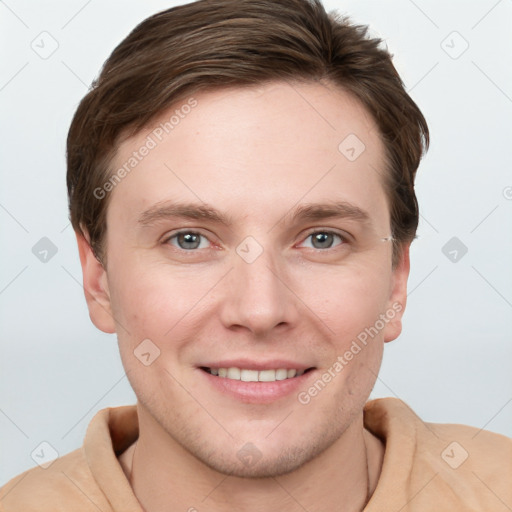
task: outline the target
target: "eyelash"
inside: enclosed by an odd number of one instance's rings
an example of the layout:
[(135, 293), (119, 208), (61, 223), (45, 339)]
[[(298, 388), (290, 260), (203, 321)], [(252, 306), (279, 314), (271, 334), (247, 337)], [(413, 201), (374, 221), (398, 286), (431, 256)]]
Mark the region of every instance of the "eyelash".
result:
[[(334, 235), (334, 236), (339, 238), (341, 242), (333, 247), (323, 249), (313, 248), (308, 248), (314, 251), (326, 252), (334, 250), (338, 247), (349, 243), (349, 239), (348, 235), (345, 235), (338, 232), (327, 229), (321, 229), (315, 228), (315, 229), (307, 233), (302, 243), (313, 235), (320, 234)], [(162, 242), (164, 244), (169, 244), (170, 241), (183, 234), (194, 234), (209, 240), (207, 236), (197, 231), (189, 230), (182, 230), (167, 236), (166, 236)], [(199, 249), (183, 249), (179, 247), (173, 245), (174, 248), (181, 252), (187, 253), (194, 253), (199, 251)]]

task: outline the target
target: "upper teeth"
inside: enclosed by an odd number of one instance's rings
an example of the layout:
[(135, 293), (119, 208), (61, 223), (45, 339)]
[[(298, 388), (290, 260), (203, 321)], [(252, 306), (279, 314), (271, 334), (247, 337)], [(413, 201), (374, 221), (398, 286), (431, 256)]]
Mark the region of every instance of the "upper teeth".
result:
[(210, 368), (211, 374), (234, 380), (239, 380), (247, 382), (271, 382), (299, 376), (303, 374), (305, 370), (287, 369), (280, 369), (260, 370), (262, 371), (247, 369), (242, 369), (235, 367), (231, 367), (229, 368)]

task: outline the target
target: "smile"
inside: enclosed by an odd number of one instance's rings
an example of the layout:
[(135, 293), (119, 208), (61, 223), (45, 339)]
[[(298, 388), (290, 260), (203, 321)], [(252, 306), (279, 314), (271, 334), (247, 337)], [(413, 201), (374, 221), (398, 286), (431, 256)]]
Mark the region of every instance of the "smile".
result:
[(311, 369), (304, 370), (277, 368), (279, 369), (267, 369), (263, 370), (245, 369), (236, 367), (222, 368), (214, 368), (202, 367), (201, 369), (211, 375), (232, 380), (247, 382), (271, 382), (280, 381), (302, 376), (305, 373)]

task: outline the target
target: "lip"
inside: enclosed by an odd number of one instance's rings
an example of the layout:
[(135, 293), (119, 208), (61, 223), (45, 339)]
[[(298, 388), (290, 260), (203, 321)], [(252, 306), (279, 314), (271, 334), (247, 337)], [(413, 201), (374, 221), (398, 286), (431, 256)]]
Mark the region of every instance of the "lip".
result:
[(295, 366), (288, 364), (281, 364), (274, 367), (275, 361), (269, 362), (264, 364), (254, 363), (251, 365), (239, 361), (235, 364), (228, 364), (225, 362), (219, 363), (223, 366), (216, 366), (219, 362), (212, 365), (201, 365), (214, 368), (235, 367), (258, 370), (281, 368), (304, 370), (311, 369), (301, 376), (274, 382), (247, 382), (214, 376), (200, 368), (196, 368), (198, 372), (205, 380), (206, 385), (211, 386), (215, 391), (232, 398), (239, 402), (250, 404), (269, 404), (291, 396), (295, 397), (300, 390), (306, 388), (306, 381), (310, 379), (316, 372), (314, 367), (301, 365)]
[(201, 363), (198, 367), (217, 368), (227, 368), (234, 367), (242, 369), (257, 370), (259, 371), (273, 369), (287, 369), (306, 370), (310, 368), (314, 368), (314, 366), (288, 360), (279, 359), (275, 359), (263, 361), (256, 361), (253, 359), (231, 359), (221, 361)]

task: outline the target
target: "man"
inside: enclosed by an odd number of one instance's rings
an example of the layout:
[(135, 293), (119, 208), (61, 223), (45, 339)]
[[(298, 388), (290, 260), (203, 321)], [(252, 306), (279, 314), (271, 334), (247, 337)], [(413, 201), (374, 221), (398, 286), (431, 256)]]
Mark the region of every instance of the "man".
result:
[(326, 14), (319, 1), (215, 0), (192, 3), (157, 14), (140, 24), (112, 53), (98, 79), (77, 110), (68, 135), (68, 185), (71, 219), (76, 233), (90, 318), (101, 331), (117, 334), (123, 366), (138, 399), (136, 406), (103, 409), (91, 422), (82, 448), (60, 458), (45, 469), (37, 467), (11, 480), (0, 492), (1, 510), (145, 511), (306, 510), (380, 511), (385, 510), (506, 510), (511, 508), (512, 442), (503, 436), (463, 426), (424, 423), (402, 402), (393, 398), (367, 402), (379, 370), (384, 344), (400, 335), (409, 271), (409, 248), (419, 220), (413, 179), (429, 138), (425, 118), (405, 91), (388, 53), (360, 27)]

